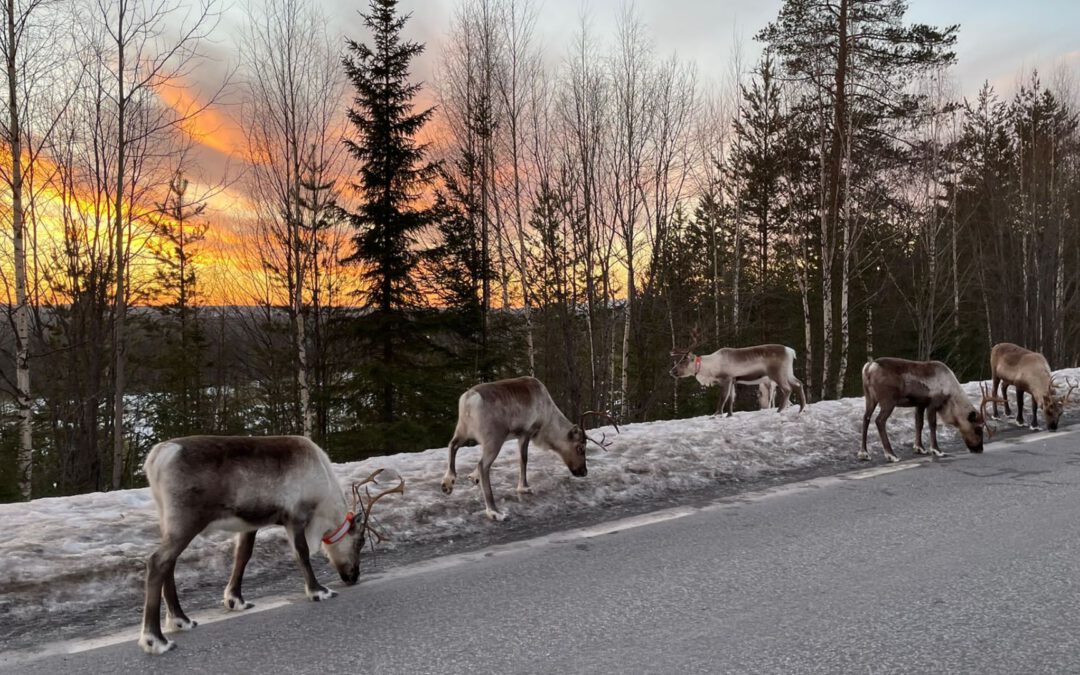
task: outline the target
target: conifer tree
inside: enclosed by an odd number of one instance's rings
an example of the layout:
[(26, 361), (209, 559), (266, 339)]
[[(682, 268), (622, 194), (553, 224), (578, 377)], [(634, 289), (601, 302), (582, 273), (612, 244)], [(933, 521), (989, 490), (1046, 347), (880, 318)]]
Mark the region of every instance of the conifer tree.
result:
[(368, 12), (360, 14), (371, 35), (371, 44), (348, 40), (343, 64), (354, 93), (348, 116), (354, 134), (345, 141), (348, 152), (359, 166), (354, 185), (360, 206), (347, 216), (355, 229), (355, 251), (349, 259), (363, 265), (364, 303), (368, 312), (363, 336), (377, 348), (378, 355), (367, 372), (380, 397), (379, 420), (387, 424), (395, 421), (395, 387), (410, 339), (416, 337), (415, 311), (425, 303), (414, 273), (419, 262), (418, 239), (421, 232), (435, 221), (435, 210), (417, 205), (436, 174), (436, 165), (426, 159), (427, 147), (415, 138), (434, 112), (432, 108), (416, 111), (413, 101), (421, 87), (409, 81), (409, 63), (425, 49), (422, 44), (403, 40), (401, 33), (409, 17), (398, 13), (397, 0), (370, 0)]

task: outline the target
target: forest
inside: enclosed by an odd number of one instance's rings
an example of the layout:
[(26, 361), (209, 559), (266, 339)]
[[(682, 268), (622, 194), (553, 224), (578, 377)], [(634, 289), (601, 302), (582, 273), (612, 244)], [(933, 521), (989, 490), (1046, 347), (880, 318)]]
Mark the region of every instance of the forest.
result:
[[(0, 166), (0, 282), (6, 295), (0, 327), (0, 502), (139, 486), (144, 455), (155, 442), (191, 434), (304, 434), (321, 444), (335, 461), (439, 447), (450, 441), (460, 393), (475, 383), (524, 374), (539, 377), (567, 416), (603, 409), (624, 423), (712, 413), (719, 393), (670, 376), (671, 350), (686, 346), (695, 327), (705, 336), (701, 350), (779, 342), (797, 350), (796, 371), (812, 401), (860, 394), (861, 364), (877, 355), (943, 360), (963, 379), (987, 378), (989, 346), (1008, 340), (1042, 352), (1054, 368), (1076, 365), (1080, 354), (1080, 100), (1075, 61), (1049, 72), (1021, 71), (1009, 93), (986, 82), (973, 97), (962, 96), (954, 74), (959, 26), (914, 23), (903, 0), (782, 0), (773, 18), (711, 72), (656, 46), (649, 26), (631, 2), (614, 9), (613, 30), (600, 32), (588, 11), (568, 18), (564, 42), (543, 41), (537, 29), (540, 0), (456, 0), (429, 81), (413, 70), (428, 45), (409, 39), (412, 16), (394, 0), (354, 0), (365, 30), (342, 35), (315, 0), (252, 1), (228, 27), (215, 0), (6, 0), (1, 42), (6, 78)], [(191, 86), (227, 28), (238, 35), (221, 85), (213, 92)], [(207, 148), (228, 159), (227, 177), (205, 169)], [(227, 143), (210, 129), (235, 129)]]

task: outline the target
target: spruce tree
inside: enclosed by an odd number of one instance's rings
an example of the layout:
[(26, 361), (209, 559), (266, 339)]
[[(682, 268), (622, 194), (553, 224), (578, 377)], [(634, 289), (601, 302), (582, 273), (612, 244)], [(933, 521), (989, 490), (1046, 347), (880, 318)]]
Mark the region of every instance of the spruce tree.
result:
[(418, 338), (414, 312), (426, 302), (414, 277), (420, 256), (417, 237), (435, 220), (435, 209), (418, 207), (418, 202), (435, 177), (436, 165), (426, 159), (427, 147), (415, 138), (434, 112), (432, 108), (416, 111), (413, 102), (421, 86), (409, 81), (409, 63), (425, 49), (422, 44), (403, 40), (401, 33), (410, 15), (398, 15), (397, 0), (370, 0), (368, 12), (360, 14), (371, 35), (371, 45), (347, 39), (347, 52), (342, 64), (355, 93), (348, 115), (354, 134), (345, 141), (348, 152), (360, 166), (354, 184), (359, 203), (358, 209), (347, 215), (355, 229), (355, 251), (349, 259), (363, 265), (363, 299), (367, 313), (361, 337), (378, 351), (367, 373), (380, 398), (379, 419), (386, 424), (395, 421), (395, 385), (407, 357), (404, 353)]

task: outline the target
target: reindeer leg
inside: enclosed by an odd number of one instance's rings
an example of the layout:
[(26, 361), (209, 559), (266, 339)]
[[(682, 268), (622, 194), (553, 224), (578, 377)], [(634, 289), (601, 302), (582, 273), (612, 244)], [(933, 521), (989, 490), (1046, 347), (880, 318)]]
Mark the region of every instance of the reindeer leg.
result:
[(490, 480), (490, 470), (507, 436), (502, 434), (489, 439), (483, 445), (483, 453), (478, 467), (481, 485), (484, 495), (486, 515), (493, 520), (502, 521), (506, 516), (497, 510)]
[(175, 643), (167, 639), (162, 633), (160, 619), (160, 608), (165, 582), (173, 575), (177, 559), (193, 539), (204, 527), (203, 523), (189, 522), (170, 527), (168, 532), (163, 535), (162, 542), (155, 552), (147, 558), (143, 620), (139, 643), (142, 649), (149, 654), (157, 655), (162, 654), (175, 647)]
[(718, 388), (718, 402), (715, 414), (717, 416), (723, 415), (729, 398), (729, 393), (731, 388), (729, 380), (720, 380)]
[(304, 577), (306, 595), (312, 601), (319, 601), (335, 597), (337, 593), (321, 585), (318, 581), (310, 563), (310, 553), (306, 536), (307, 521), (300, 522), (294, 521), (285, 525), (298, 564)]
[(994, 419), (999, 419), (998, 403), (996, 399), (999, 395), (998, 391), (1001, 383), (1000, 377), (996, 375), (992, 376), (991, 392), (995, 399), (992, 405), (992, 413)]
[[(778, 413), (783, 412), (790, 404), (790, 397), (793, 389), (786, 379), (781, 378), (781, 379), (774, 380), (779, 388), (780, 392), (780, 400), (777, 409)], [(800, 412), (803, 410), (800, 407)]]
[(197, 626), (197, 622), (190, 619), (183, 610), (179, 602), (175, 579), (175, 565), (168, 572), (163, 580), (162, 594), (166, 605), (166, 625), (173, 630), (182, 631), (188, 631)]
[(870, 456), (867, 450), (867, 434), (872, 415), (878, 403), (869, 396), (867, 396), (865, 410), (863, 420), (861, 437), (862, 443), (861, 450), (857, 455), (857, 459), (865, 461), (870, 460)]
[(230, 610), (241, 611), (255, 607), (252, 603), (244, 601), (241, 589), (242, 579), (246, 566), (252, 554), (256, 536), (256, 531), (237, 533), (235, 540), (235, 549), (234, 564), (230, 579), (225, 589), (223, 603), (226, 609)]
[(733, 416), (734, 410), (734, 405), (736, 401), (736, 389), (735, 380), (731, 379), (728, 383), (726, 398), (727, 406), (727, 417)]
[(1004, 403), (1004, 412), (1006, 417), (1011, 416), (1012, 413), (1008, 399), (1008, 393), (1009, 383), (1003, 379), (1001, 389), (1001, 397)]
[(1017, 384), (1016, 388), (1017, 410), (1016, 425), (1020, 427), (1025, 426), (1024, 417), (1024, 398), (1025, 390)]
[(885, 457), (888, 462), (900, 462), (899, 458), (894, 453), (886, 432), (886, 426), (888, 418), (892, 413), (895, 406), (892, 404), (885, 404), (883, 403), (875, 421), (883, 447)]
[(456, 479), (456, 458), (457, 452), (464, 440), (456, 434), (451, 441), (448, 450), (448, 466), (442, 482), (441, 488), (444, 494), (448, 495), (452, 493)]
[(917, 406), (915, 410), (915, 437), (914, 452), (918, 454), (928, 454), (922, 442), (922, 435), (924, 420), (925, 408), (921, 406)]
[(941, 457), (945, 456), (945, 453), (941, 452), (938, 445), (937, 434), (937, 410), (931, 408), (928, 412), (929, 434), (930, 432), (931, 453), (936, 457)]
[(1031, 395), (1032, 408), (1032, 412), (1030, 428), (1032, 430), (1039, 430), (1037, 419), (1038, 401), (1035, 395)]
[(517, 489), (518, 494), (532, 494), (532, 489), (528, 486), (527, 477), (528, 448), (530, 440), (530, 436), (526, 434), (519, 439), (519, 479)]
[(796, 379), (792, 375), (789, 379), (793, 388), (797, 391), (799, 402), (799, 412), (800, 414), (805, 410), (806, 402), (804, 387), (800, 380)]

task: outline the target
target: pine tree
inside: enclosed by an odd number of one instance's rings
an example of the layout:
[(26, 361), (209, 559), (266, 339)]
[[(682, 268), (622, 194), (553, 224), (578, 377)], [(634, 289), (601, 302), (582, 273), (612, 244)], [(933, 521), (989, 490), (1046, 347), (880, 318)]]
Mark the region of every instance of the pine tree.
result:
[(727, 165), (732, 184), (739, 184), (739, 189), (732, 194), (742, 202), (737, 212), (746, 220), (750, 230), (755, 233), (752, 257), (755, 263), (752, 269), (757, 288), (756, 298), (758, 321), (763, 336), (768, 334), (765, 296), (770, 290), (770, 253), (777, 235), (775, 231), (786, 218), (786, 208), (781, 185), (786, 168), (786, 116), (780, 111), (781, 93), (772, 55), (767, 49), (751, 83), (742, 87), (742, 108), (733, 125), (737, 140)]
[(413, 101), (421, 85), (409, 82), (409, 64), (425, 47), (421, 44), (402, 40), (401, 32), (409, 17), (397, 14), (397, 0), (371, 0), (368, 13), (360, 13), (373, 38), (371, 45), (347, 39), (347, 53), (343, 61), (345, 72), (354, 90), (353, 104), (347, 114), (355, 135), (346, 141), (347, 150), (360, 166), (355, 184), (360, 206), (347, 216), (356, 230), (352, 260), (363, 265), (364, 299), (368, 313), (364, 333), (377, 344), (379, 359), (368, 372), (380, 396), (380, 420), (386, 424), (395, 421), (395, 385), (404, 357), (400, 348), (406, 348), (417, 331), (412, 311), (425, 304), (414, 274), (421, 255), (417, 249), (419, 233), (435, 221), (435, 209), (416, 206), (436, 174), (436, 165), (426, 159), (427, 147), (415, 138), (434, 112), (432, 108), (415, 111)]
[(188, 200), (188, 181), (179, 171), (171, 181), (165, 198), (158, 206), (158, 214), (153, 220), (153, 238), (150, 242), (150, 248), (157, 262), (152, 289), (162, 303), (159, 307), (165, 321), (152, 327), (161, 343), (160, 358), (156, 359), (162, 379), (163, 397), (158, 408), (156, 431), (168, 436), (183, 435), (197, 431), (203, 424), (201, 373), (206, 343), (197, 312), (199, 295), (197, 269), (198, 246), (205, 240), (208, 222), (198, 219), (205, 209), (204, 203), (193, 203)]

